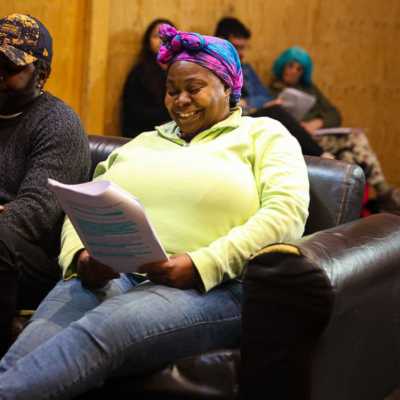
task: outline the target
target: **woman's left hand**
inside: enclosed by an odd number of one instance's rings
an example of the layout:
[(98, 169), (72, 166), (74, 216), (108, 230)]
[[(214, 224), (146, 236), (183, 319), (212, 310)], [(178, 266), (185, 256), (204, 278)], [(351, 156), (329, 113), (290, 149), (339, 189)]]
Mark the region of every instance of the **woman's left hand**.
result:
[(188, 254), (182, 254), (180, 255), (172, 256), (166, 261), (154, 263), (146, 264), (140, 267), (138, 272), (142, 273), (146, 273), (148, 278), (153, 282), (182, 289), (189, 289), (198, 286), (200, 279), (197, 270)]
[(99, 262), (90, 256), (90, 255), (86, 249), (82, 249), (76, 254), (77, 260), (77, 274), (81, 281), (83, 286), (88, 289), (98, 289), (104, 287), (110, 280), (115, 279), (120, 277), (119, 273), (115, 272), (112, 268)]

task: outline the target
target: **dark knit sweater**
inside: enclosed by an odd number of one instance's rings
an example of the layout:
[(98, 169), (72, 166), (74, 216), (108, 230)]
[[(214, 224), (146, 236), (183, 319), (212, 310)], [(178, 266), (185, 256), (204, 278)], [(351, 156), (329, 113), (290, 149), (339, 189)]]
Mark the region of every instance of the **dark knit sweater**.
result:
[(47, 186), (47, 178), (53, 178), (65, 183), (78, 183), (89, 179), (90, 157), (88, 141), (78, 117), (72, 109), (59, 99), (48, 93), (45, 93), (32, 102), (22, 115), (8, 120), (0, 119), (0, 204), (5, 205), (5, 210), (0, 213), (0, 224), (6, 224), (26, 239), (37, 244), (52, 255), (56, 255), (59, 249), (60, 231), (64, 215), (56, 200), (54, 195)]

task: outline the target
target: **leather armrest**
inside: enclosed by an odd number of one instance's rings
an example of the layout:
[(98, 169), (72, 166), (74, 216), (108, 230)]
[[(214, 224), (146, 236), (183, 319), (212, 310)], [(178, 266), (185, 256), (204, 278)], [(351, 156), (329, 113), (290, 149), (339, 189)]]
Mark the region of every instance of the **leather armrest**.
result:
[[(338, 312), (354, 305), (357, 300), (365, 294), (365, 290), (376, 285), (379, 280), (392, 278), (396, 271), (400, 271), (399, 263), (400, 257), (400, 216), (389, 214), (378, 214), (367, 218), (361, 219), (307, 236), (297, 242), (267, 246), (250, 262), (245, 275), (245, 283), (247, 289), (253, 285), (263, 283), (263, 289), (261, 293), (245, 293), (248, 295), (268, 298), (273, 298), (275, 294), (279, 293), (278, 301), (294, 305), (299, 308), (306, 307), (314, 307), (314, 311), (318, 311), (318, 306), (329, 304), (341, 297)], [(292, 298), (293, 291), (287, 290), (281, 291), (287, 289), (294, 288), (304, 294), (304, 300), (313, 293), (317, 295), (323, 295), (319, 301), (302, 303)], [(327, 303), (322, 302), (323, 296)]]
[[(244, 279), (244, 298), (242, 322), (242, 365), (241, 388), (243, 397), (249, 398), (263, 387), (272, 387), (271, 398), (285, 398), (310, 399), (309, 373), (313, 358), (317, 360), (321, 370), (331, 363), (328, 357), (319, 353), (315, 356), (316, 347), (326, 349), (318, 340), (324, 331), (331, 358), (338, 349), (337, 339), (330, 332), (339, 329), (346, 333), (346, 323), (349, 328), (347, 335), (352, 336), (351, 329), (358, 329), (358, 324), (369, 330), (373, 321), (368, 317), (370, 313), (377, 313), (380, 299), (387, 299), (392, 282), (400, 280), (400, 217), (389, 214), (378, 214), (308, 236), (296, 243), (273, 245), (266, 248), (249, 263)], [(358, 318), (366, 322), (349, 325), (348, 320), (341, 316), (350, 313), (352, 319)], [(394, 296), (391, 301), (385, 301), (385, 307), (397, 307)], [(341, 364), (335, 359), (336, 370)], [(390, 324), (394, 325), (392, 316)]]
[(392, 214), (379, 214), (324, 231), (319, 232), (299, 242), (296, 246), (300, 252), (310, 263), (323, 270), (328, 278), (334, 294), (335, 302), (333, 312), (340, 313), (351, 307), (356, 306), (369, 290), (376, 287), (382, 281), (392, 280), (400, 271), (399, 265), (400, 257), (400, 217)]

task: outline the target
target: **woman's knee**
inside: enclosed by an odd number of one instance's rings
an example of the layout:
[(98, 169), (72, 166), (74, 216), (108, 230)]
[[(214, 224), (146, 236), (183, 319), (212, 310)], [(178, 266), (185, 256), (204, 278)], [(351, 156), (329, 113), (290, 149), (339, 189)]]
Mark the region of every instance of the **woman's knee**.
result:
[(151, 341), (160, 336), (165, 335), (172, 337), (190, 336), (190, 330), (197, 338), (201, 331), (205, 333), (209, 330), (214, 332), (230, 330), (239, 332), (240, 319), (241, 285), (223, 287), (205, 296), (195, 290), (185, 291), (151, 284), (147, 287), (137, 288), (128, 293), (107, 300), (98, 307), (85, 315), (82, 319), (76, 322), (78, 328), (95, 339), (104, 343), (110, 340), (114, 345), (123, 347), (132, 346), (145, 340)]

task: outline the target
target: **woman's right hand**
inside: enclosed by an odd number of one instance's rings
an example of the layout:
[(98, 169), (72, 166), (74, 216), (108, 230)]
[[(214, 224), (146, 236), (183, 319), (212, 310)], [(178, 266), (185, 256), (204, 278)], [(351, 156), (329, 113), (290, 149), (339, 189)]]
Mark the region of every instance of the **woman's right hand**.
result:
[(99, 262), (90, 256), (90, 255), (86, 249), (80, 251), (77, 257), (77, 273), (81, 281), (83, 286), (89, 289), (98, 289), (105, 286), (110, 280), (114, 279), (119, 277), (119, 273), (115, 272), (112, 268)]

